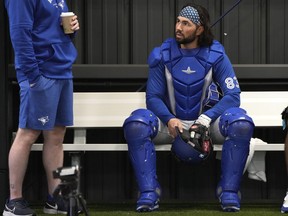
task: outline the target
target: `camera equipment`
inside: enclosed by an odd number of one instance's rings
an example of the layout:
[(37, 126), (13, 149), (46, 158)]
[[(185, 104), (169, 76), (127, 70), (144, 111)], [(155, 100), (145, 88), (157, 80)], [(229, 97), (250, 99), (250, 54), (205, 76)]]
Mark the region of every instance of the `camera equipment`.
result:
[(80, 171), (78, 166), (72, 166), (70, 167), (61, 167), (54, 171), (53, 172), (53, 177), (61, 180), (61, 182), (54, 191), (53, 196), (56, 197), (61, 195), (65, 201), (67, 201), (68, 204), (67, 215), (72, 216), (78, 215), (80, 211), (78, 210), (83, 210), (86, 216), (88, 216), (88, 213), (85, 202), (86, 203), (84, 199), (79, 191), (78, 187), (79, 177)]

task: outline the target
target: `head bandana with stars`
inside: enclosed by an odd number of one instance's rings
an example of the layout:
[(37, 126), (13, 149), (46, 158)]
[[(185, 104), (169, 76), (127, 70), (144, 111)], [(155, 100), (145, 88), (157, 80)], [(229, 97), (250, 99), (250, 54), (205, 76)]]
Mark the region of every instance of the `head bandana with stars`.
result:
[(193, 22), (193, 23), (197, 25), (201, 25), (200, 18), (198, 11), (193, 7), (189, 6), (188, 6), (184, 8), (180, 11), (179, 16), (184, 17), (188, 19)]

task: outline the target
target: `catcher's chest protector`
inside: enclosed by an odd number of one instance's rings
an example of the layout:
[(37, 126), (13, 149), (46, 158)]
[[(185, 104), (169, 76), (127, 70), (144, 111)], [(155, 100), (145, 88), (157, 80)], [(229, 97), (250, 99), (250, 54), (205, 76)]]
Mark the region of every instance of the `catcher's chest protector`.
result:
[(171, 109), (177, 117), (186, 120), (193, 120), (198, 117), (202, 102), (204, 100), (203, 93), (212, 81), (212, 68), (214, 63), (218, 61), (223, 55), (223, 51), (218, 46), (213, 44), (211, 47), (206, 47), (190, 50), (181, 50), (177, 42), (173, 39), (169, 39), (161, 45), (163, 61), (166, 67), (166, 77), (168, 89), (170, 89), (169, 96)]

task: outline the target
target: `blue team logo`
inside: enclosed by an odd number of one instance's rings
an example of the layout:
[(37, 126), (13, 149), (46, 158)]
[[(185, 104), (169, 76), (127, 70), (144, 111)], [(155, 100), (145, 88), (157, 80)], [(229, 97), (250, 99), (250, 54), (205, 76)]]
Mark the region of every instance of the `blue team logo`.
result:
[(49, 117), (48, 116), (44, 116), (44, 117), (37, 118), (39, 119), (37, 120), (41, 122), (43, 126), (48, 122), (49, 122)]
[(60, 7), (61, 7), (63, 11), (64, 7), (64, 0), (59, 1), (59, 2), (55, 0), (48, 0), (49, 3), (53, 5), (53, 6), (57, 8)]
[(188, 74), (190, 74), (197, 72), (195, 70), (191, 70), (190, 66), (188, 66), (188, 68), (184, 70), (181, 71)]

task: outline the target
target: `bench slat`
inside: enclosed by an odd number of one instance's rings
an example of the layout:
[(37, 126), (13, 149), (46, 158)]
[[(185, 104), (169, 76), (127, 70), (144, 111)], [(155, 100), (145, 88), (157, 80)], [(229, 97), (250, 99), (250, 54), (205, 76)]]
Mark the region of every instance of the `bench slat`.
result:
[[(106, 93), (74, 93), (74, 127), (82, 127), (86, 128), (91, 127), (122, 127), (123, 122), (130, 114), (133, 110), (140, 108), (145, 108), (145, 92), (108, 92)], [(268, 92), (241, 92), (241, 107), (244, 108), (253, 119), (257, 127), (266, 127), (281, 126), (282, 123), (280, 114), (288, 104), (288, 92), (284, 91), (272, 91)]]
[(145, 108), (145, 93), (141, 92), (127, 92), (117, 93), (119, 92), (111, 93), (74, 93), (74, 127), (85, 127), (83, 128), (92, 127), (121, 127), (125, 119), (130, 115), (133, 110), (140, 108)]
[[(101, 143), (93, 144), (68, 144), (68, 143), (63, 145), (64, 151), (127, 151), (127, 144), (119, 143), (111, 143), (99, 144)], [(274, 143), (272, 144), (256, 144), (255, 147), (255, 151), (284, 151), (284, 144), (278, 143)], [(157, 151), (170, 151), (171, 147), (171, 144), (165, 144), (163, 145), (155, 145), (156, 152)], [(32, 144), (32, 151), (42, 151), (43, 147), (43, 144), (36, 143), (38, 144)], [(222, 145), (214, 145), (213, 150), (216, 151), (222, 151)]]
[(288, 104), (288, 92), (284, 91), (283, 92), (277, 91), (270, 92), (241, 92), (241, 107), (245, 109), (252, 118), (256, 126), (260, 127), (275, 126), (282, 126), (281, 113)]

